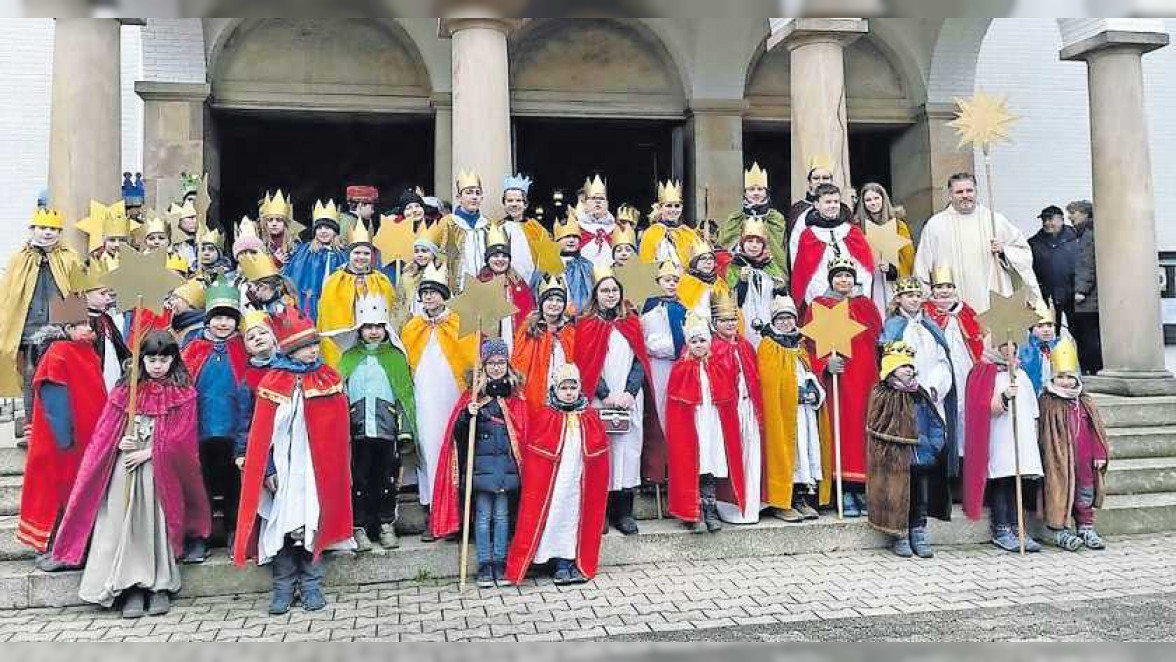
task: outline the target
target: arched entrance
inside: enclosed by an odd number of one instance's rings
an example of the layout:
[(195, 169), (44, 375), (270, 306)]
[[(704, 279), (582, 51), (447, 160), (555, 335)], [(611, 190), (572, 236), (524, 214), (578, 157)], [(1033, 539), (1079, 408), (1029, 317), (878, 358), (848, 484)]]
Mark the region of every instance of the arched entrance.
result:
[(237, 220), (244, 214), (255, 215), (257, 200), (265, 190), (280, 187), (293, 193), (296, 215), (304, 219), (315, 199), (333, 198), (341, 203), (347, 183), (373, 184), (381, 188), (380, 210), (391, 207), (404, 187), (420, 185), (430, 189), (433, 176), (433, 112), (430, 104), (431, 84), (414, 44), (395, 20), (325, 19), (259, 19), (241, 21), (210, 62), (212, 86), (210, 104), (217, 144), (211, 151), (211, 172), (224, 183), (219, 218)]

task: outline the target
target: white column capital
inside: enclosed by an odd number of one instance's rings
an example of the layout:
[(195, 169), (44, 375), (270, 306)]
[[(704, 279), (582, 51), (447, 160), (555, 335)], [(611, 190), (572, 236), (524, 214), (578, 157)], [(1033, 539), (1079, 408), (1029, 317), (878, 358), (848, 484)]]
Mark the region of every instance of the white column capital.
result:
[(1063, 45), (1059, 55), (1060, 59), (1070, 61), (1087, 59), (1090, 54), (1110, 48), (1125, 48), (1138, 50), (1141, 54), (1166, 46), (1170, 40), (1162, 19), (1114, 18), (1101, 18), (1097, 19), (1060, 19), (1059, 23), (1063, 41)]
[(868, 32), (868, 21), (864, 18), (771, 18), (769, 22), (771, 31), (766, 46), (767, 50), (772, 50), (782, 44), (789, 50), (813, 43), (835, 43), (845, 46)]
[(451, 38), (455, 33), (468, 29), (490, 29), (498, 31), (507, 36), (522, 26), (529, 19), (519, 18), (506, 18), (474, 15), (466, 16), (454, 16), (439, 19), (438, 36), (442, 38)]

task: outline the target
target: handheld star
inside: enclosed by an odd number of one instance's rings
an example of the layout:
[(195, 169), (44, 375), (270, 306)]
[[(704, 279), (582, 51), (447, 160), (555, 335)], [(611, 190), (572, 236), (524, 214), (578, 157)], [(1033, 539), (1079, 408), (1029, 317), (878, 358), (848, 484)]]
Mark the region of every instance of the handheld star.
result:
[(373, 245), (380, 251), (381, 257), (385, 264), (395, 261), (410, 262), (413, 258), (413, 245), (415, 238), (411, 221), (398, 221), (392, 216), (381, 216), (381, 224), (372, 241)]
[(994, 291), (990, 292), (990, 309), (978, 315), (995, 340), (1003, 334), (1007, 342), (1017, 339), (1027, 329), (1034, 325), (1038, 321), (1038, 316), (1030, 306), (1029, 289), (1021, 288), (1006, 297)]
[(801, 333), (816, 343), (816, 357), (822, 358), (832, 353), (836, 353), (847, 358), (852, 358), (852, 340), (866, 330), (866, 326), (853, 319), (849, 314), (848, 299), (844, 299), (830, 308), (815, 300), (811, 305), (812, 320), (801, 329)]
[(88, 216), (76, 222), (75, 228), (87, 234), (87, 251), (92, 252), (103, 245), (105, 221), (110, 212), (107, 206), (94, 200), (90, 200), (90, 211)]
[(116, 268), (103, 276), (101, 282), (115, 291), (121, 310), (130, 310), (139, 296), (143, 296), (143, 308), (162, 315), (164, 300), (170, 292), (184, 282), (183, 278), (166, 267), (167, 251), (158, 251), (147, 255), (125, 248), (120, 254), (119, 264)]
[(624, 266), (614, 267), (614, 273), (623, 290), (625, 298), (640, 309), (649, 297), (660, 296), (663, 292), (657, 283), (658, 265), (642, 262), (634, 255)]
[(485, 282), (475, 278), (467, 278), (464, 291), (454, 299), (450, 306), (451, 310), (459, 316), (460, 323), (458, 335), (462, 338), (479, 331), (489, 337), (499, 337), (499, 322), (504, 318), (515, 314), (518, 310), (514, 303), (507, 299), (503, 276), (499, 275)]
[(538, 238), (534, 247), (536, 266), (538, 270), (554, 277), (565, 272), (565, 266), (561, 258), (559, 245), (547, 232), (543, 232)]
[(867, 221), (863, 223), (867, 240), (879, 261), (889, 264), (896, 265), (900, 262), (899, 254), (905, 248), (912, 245), (911, 240), (898, 232), (898, 219), (892, 219), (886, 223), (879, 225)]
[(957, 118), (947, 124), (957, 130), (960, 136), (960, 147), (970, 146), (981, 149), (986, 154), (992, 145), (1010, 141), (1009, 126), (1018, 119), (1008, 111), (1007, 97), (995, 97), (982, 92), (977, 92), (971, 99), (955, 99), (958, 106)]

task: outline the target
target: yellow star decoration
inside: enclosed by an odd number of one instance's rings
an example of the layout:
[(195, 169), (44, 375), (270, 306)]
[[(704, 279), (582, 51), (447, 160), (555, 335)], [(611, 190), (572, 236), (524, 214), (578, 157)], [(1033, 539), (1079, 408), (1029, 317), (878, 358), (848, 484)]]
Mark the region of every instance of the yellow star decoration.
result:
[(981, 149), (986, 154), (992, 145), (1010, 141), (1008, 126), (1018, 118), (1010, 113), (1007, 106), (1007, 97), (995, 97), (979, 91), (971, 99), (955, 99), (958, 106), (957, 118), (947, 124), (957, 130), (960, 136), (960, 147), (970, 146)]
[(1025, 330), (1036, 324), (1038, 317), (1030, 306), (1030, 296), (1028, 288), (1017, 289), (1011, 296), (1003, 296), (994, 291), (990, 292), (990, 308), (979, 316), (996, 343), (1019, 339)]
[(658, 265), (642, 262), (634, 256), (624, 266), (614, 267), (614, 274), (623, 289), (625, 299), (634, 304), (640, 310), (647, 299), (654, 296), (661, 296), (663, 292), (657, 281)]
[(87, 252), (92, 252), (103, 245), (104, 239), (104, 230), (106, 219), (110, 212), (108, 206), (91, 199), (89, 216), (78, 221), (75, 225), (76, 229), (87, 234), (88, 240)]
[(551, 276), (555, 276), (564, 273), (565, 266), (561, 258), (559, 245), (548, 232), (543, 232), (537, 239), (533, 248), (536, 266), (539, 271)]
[(373, 244), (380, 252), (382, 261), (386, 264), (396, 261), (410, 262), (413, 258), (413, 246), (415, 238), (411, 221), (397, 221), (393, 216), (381, 216), (380, 228), (373, 237)]
[(811, 304), (812, 320), (801, 329), (801, 333), (816, 342), (816, 356), (822, 358), (834, 352), (848, 358), (852, 358), (852, 340), (868, 328), (850, 317), (847, 299), (843, 299), (832, 307), (828, 307), (816, 301)]
[(898, 231), (897, 219), (892, 219), (886, 223), (880, 225), (867, 221), (863, 222), (866, 237), (875, 255), (880, 261), (888, 264), (897, 265), (900, 261), (899, 254), (905, 247), (913, 245), (911, 240), (901, 235)]
[(208, 228), (208, 211), (211, 206), (211, 200), (208, 188), (209, 175), (205, 172), (201, 178), (200, 183), (194, 203), (197, 212), (198, 228)]
[(161, 314), (163, 309), (163, 301), (170, 292), (184, 282), (183, 278), (166, 267), (167, 251), (159, 251), (146, 255), (130, 249), (121, 251), (118, 267), (103, 276), (101, 282), (114, 290), (117, 296), (120, 311), (133, 308), (138, 297), (143, 296), (143, 308)]
[(480, 330), (486, 337), (499, 337), (499, 322), (504, 318), (515, 314), (519, 309), (507, 298), (503, 276), (497, 276), (487, 282), (471, 277), (467, 277), (464, 291), (454, 299), (450, 306), (451, 310), (459, 316), (459, 337), (463, 338)]

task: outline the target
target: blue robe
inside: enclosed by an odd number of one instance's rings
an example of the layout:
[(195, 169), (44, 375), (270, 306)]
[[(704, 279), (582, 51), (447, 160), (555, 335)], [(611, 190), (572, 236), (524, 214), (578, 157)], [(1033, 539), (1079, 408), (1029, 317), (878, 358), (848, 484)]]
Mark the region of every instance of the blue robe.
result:
[(641, 313), (643, 315), (660, 306), (666, 306), (675, 356), (681, 356), (685, 345), (684, 324), (687, 312), (686, 307), (677, 299), (666, 296), (650, 297), (644, 304)]
[(568, 288), (570, 302), (573, 306), (577, 315), (583, 313), (589, 303), (595, 283), (592, 262), (580, 256), (576, 255), (565, 263), (565, 271), (564, 276)]
[(1043, 344), (1052, 352), (1056, 347), (1060, 338), (1044, 343), (1033, 335), (1030, 330), (1027, 342), (1018, 349), (1018, 360), (1022, 368), (1029, 377), (1034, 387), (1035, 393), (1039, 397), (1044, 387), (1045, 377), (1043, 370), (1046, 358), (1042, 351)]
[(325, 248), (317, 250), (310, 249), (314, 242), (306, 242), (299, 245), (282, 270), (282, 274), (291, 280), (297, 290), (296, 294), (300, 309), (305, 312), (317, 323), (318, 306), (324, 282), (327, 276), (346, 264), (348, 259), (347, 252), (341, 249)]

